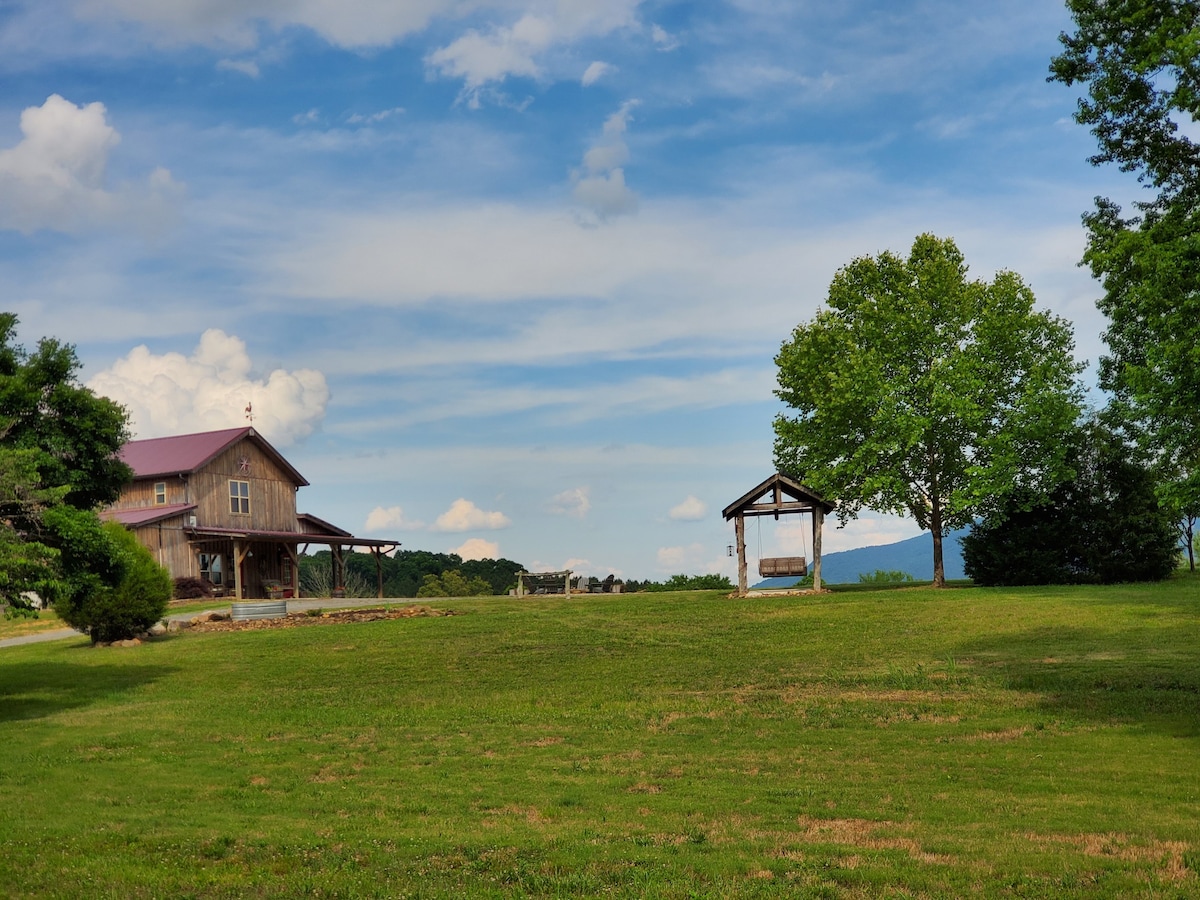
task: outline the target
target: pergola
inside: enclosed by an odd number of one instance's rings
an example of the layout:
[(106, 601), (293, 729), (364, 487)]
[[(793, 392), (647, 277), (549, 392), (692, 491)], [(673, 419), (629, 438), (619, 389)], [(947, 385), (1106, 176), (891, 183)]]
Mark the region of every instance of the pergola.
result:
[[(835, 509), (835, 505), (805, 486), (783, 474), (777, 472), (722, 511), (725, 521), (734, 520), (738, 561), (738, 597), (745, 597), (748, 593), (747, 569), (745, 539), (745, 517), (773, 515), (776, 520), (783, 514), (809, 514), (812, 518), (813, 552), (813, 588), (819, 591), (821, 584), (821, 544), (824, 517)], [(789, 574), (784, 566), (772, 566), (777, 574)], [(762, 563), (785, 563), (788, 558), (776, 560), (763, 560)]]

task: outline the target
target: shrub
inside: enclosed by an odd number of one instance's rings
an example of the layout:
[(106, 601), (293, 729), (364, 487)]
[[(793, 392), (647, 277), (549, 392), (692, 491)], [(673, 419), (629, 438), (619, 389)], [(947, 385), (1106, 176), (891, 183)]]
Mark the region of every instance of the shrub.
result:
[(182, 576), (174, 579), (173, 590), (173, 597), (177, 600), (203, 599), (212, 598), (214, 594), (212, 586), (207, 580), (194, 576)]
[(877, 570), (872, 573), (860, 573), (858, 579), (860, 583), (871, 584), (895, 584), (910, 583), (915, 581), (914, 577), (907, 572), (895, 570)]
[(1168, 577), (1177, 565), (1178, 551), (1175, 524), (1156, 499), (1154, 480), (1148, 468), (1134, 459), (1128, 446), (1100, 424), (1088, 423), (1073, 437), (1069, 458), (1077, 476), (1059, 487), (1047, 501), (1034, 503), (1019, 494), (1011, 497), (1003, 508), (976, 525), (962, 540), (965, 573), (980, 585), (1029, 585), (1059, 583), (1105, 583), (1151, 581)]
[(133, 534), (117, 523), (105, 523), (100, 530), (112, 570), (120, 573), (113, 584), (106, 584), (100, 579), (94, 580), (90, 590), (76, 592), (62, 599), (56, 606), (59, 617), (73, 628), (89, 635), (93, 643), (104, 643), (131, 638), (141, 633), (163, 617), (172, 594), (172, 584), (169, 574), (137, 540)]

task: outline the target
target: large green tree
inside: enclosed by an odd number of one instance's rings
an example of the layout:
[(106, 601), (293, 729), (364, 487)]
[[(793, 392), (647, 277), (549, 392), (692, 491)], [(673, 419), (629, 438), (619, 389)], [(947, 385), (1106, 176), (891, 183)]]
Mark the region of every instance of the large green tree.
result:
[(95, 513), (96, 506), (115, 500), (132, 475), (117, 453), (128, 438), (126, 411), (119, 405), (90, 391), (78, 381), (80, 364), (72, 346), (44, 337), (31, 352), (16, 342), (17, 316), (0, 312), (0, 570), (0, 591), (10, 603), (19, 604), (22, 591), (34, 590), (50, 600), (81, 596), (98, 578), (110, 585), (117, 576), (115, 569), (91, 551), (100, 525)]
[(1159, 498), (1186, 522), (1200, 509), (1200, 146), (1191, 136), (1200, 117), (1200, 2), (1187, 0), (1067, 0), (1076, 28), (1060, 37), (1064, 51), (1051, 62), (1051, 79), (1086, 89), (1075, 118), (1092, 129), (1100, 151), (1090, 159), (1096, 165), (1113, 163), (1136, 176), (1146, 190), (1129, 216), (1110, 198), (1097, 198), (1095, 209), (1083, 217), (1089, 235), (1084, 260), (1105, 291), (1097, 306), (1109, 319), (1104, 337), (1110, 351), (1100, 361), (1100, 382), (1114, 397), (1113, 409), (1127, 418), (1143, 449), (1151, 453), (1159, 479)]
[(943, 535), (995, 507), (1017, 487), (1042, 495), (1069, 475), (1060, 438), (1079, 416), (1080, 392), (1069, 324), (1047, 313), (1035, 311), (1033, 294), (1015, 273), (1001, 271), (990, 283), (967, 279), (967, 266), (953, 240), (919, 235), (906, 259), (888, 252), (854, 261), (834, 275), (826, 305), (811, 322), (799, 325), (777, 355), (779, 396), (796, 414), (776, 418), (776, 466), (836, 502), (842, 523), (865, 507), (912, 517), (933, 536), (934, 584), (944, 586)]

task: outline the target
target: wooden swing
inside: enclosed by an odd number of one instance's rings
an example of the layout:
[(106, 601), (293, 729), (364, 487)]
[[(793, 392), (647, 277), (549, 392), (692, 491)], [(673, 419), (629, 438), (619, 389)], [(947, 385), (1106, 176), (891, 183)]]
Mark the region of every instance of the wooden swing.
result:
[[(761, 530), (761, 519), (759, 519), (759, 559), (758, 570), (759, 576), (763, 578), (774, 577), (806, 577), (808, 573), (808, 568), (806, 556), (796, 556), (765, 558), (761, 556), (762, 551)], [(806, 542), (804, 548), (807, 553)]]

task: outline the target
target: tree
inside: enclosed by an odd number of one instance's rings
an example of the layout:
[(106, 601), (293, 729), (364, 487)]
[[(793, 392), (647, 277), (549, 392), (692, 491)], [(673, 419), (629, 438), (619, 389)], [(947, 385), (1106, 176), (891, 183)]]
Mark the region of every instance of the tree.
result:
[(143, 632), (163, 617), (172, 593), (172, 583), (169, 574), (139, 542), (134, 534), (117, 523), (103, 523), (87, 544), (95, 559), (108, 568), (109, 572), (89, 572), (86, 583), (57, 602), (55, 608), (60, 618), (72, 627), (89, 635), (94, 643), (105, 643), (132, 638)]
[(20, 594), (32, 589), (53, 602), (84, 590), (97, 579), (114, 577), (112, 560), (106, 558), (108, 544), (96, 538), (100, 525), (94, 507), (115, 500), (132, 474), (117, 454), (128, 437), (125, 409), (107, 398), (99, 397), (78, 383), (79, 362), (72, 347), (44, 337), (32, 353), (15, 343), (16, 315), (0, 312), (0, 522), (0, 577), (3, 595), (10, 604), (20, 604)]
[(38, 454), (37, 466), (43, 488), (68, 487), (62, 501), (83, 510), (114, 502), (133, 475), (117, 454), (129, 438), (127, 413), (117, 402), (98, 396), (77, 381), (81, 365), (72, 346), (44, 337), (32, 353), (14, 343), (17, 317), (10, 313), (0, 313), (0, 418), (3, 447), (33, 451)]
[(925, 234), (916, 239), (907, 260), (889, 253), (853, 261), (834, 276), (825, 308), (809, 323), (798, 326), (777, 356), (779, 397), (798, 414), (775, 418), (776, 467), (838, 503), (838, 517), (844, 523), (865, 507), (911, 516), (933, 536), (934, 586), (945, 585), (942, 540), (947, 531), (966, 526), (1019, 487), (1040, 496), (1068, 476), (1059, 439), (1078, 418), (1081, 396), (1070, 328), (1064, 320), (1034, 309), (1034, 295), (1016, 274), (1002, 271), (989, 283), (966, 280), (967, 266), (954, 241)]
[(961, 541), (966, 572), (977, 583), (987, 585), (1017, 585), (1061, 583), (1106, 583), (1161, 580), (1173, 572), (1178, 558), (1178, 541), (1172, 514), (1158, 504), (1153, 473), (1121, 436), (1096, 420), (1081, 428), (1070, 441), (1069, 460), (1077, 475), (1057, 488), (1048, 498), (1033, 505), (1022, 504), (1019, 497), (1010, 497), (1005, 506), (975, 525)]
[(1089, 235), (1084, 260), (1105, 291), (1097, 305), (1110, 321), (1104, 337), (1110, 352), (1099, 361), (1100, 384), (1114, 395), (1114, 406), (1128, 421), (1161, 477), (1159, 499), (1178, 516), (1185, 534), (1192, 529), (1200, 502), (1200, 370), (1195, 351), (1200, 342), (1200, 157), (1200, 148), (1179, 125), (1200, 118), (1200, 3), (1193, 0), (1067, 0), (1077, 29), (1060, 37), (1064, 50), (1051, 61), (1051, 80), (1085, 87), (1088, 95), (1080, 100), (1075, 120), (1091, 128), (1100, 149), (1090, 160), (1095, 166), (1115, 162), (1122, 171), (1133, 173), (1149, 192), (1135, 206), (1136, 214), (1123, 218), (1121, 207), (1109, 198), (1097, 198), (1095, 210), (1082, 217)]

